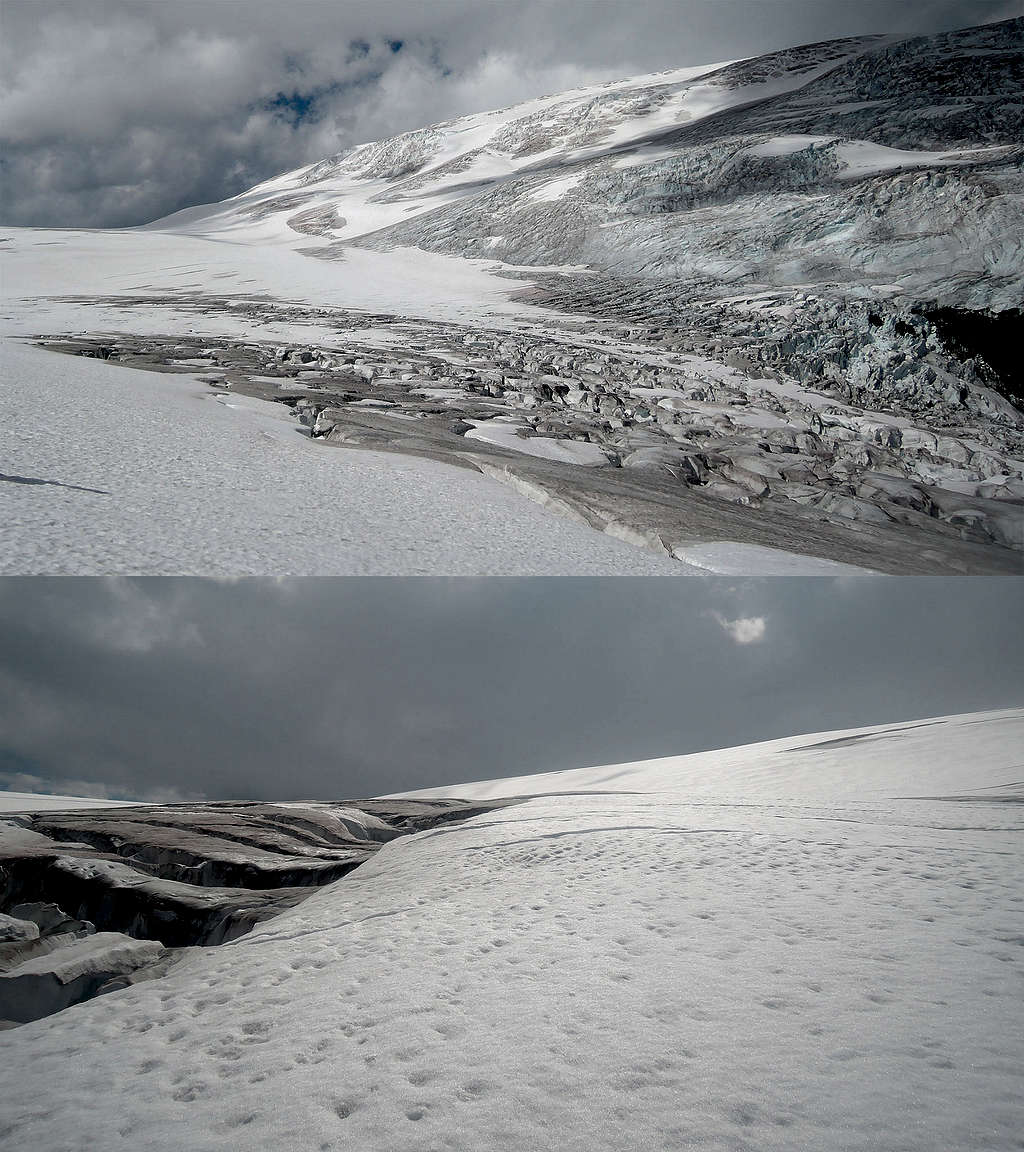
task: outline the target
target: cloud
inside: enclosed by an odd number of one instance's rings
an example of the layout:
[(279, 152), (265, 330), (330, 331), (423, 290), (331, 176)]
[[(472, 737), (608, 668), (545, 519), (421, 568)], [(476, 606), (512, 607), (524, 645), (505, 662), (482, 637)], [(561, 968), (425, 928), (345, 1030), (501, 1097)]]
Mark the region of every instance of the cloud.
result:
[(276, 174), (365, 142), (468, 113), (611, 78), (757, 54), (803, 41), (874, 31), (926, 31), (984, 21), (1006, 13), (1006, 0), (864, 0), (856, 4), (824, 4), (816, 0), (605, 0), (595, 20), (592, 0), (555, 4), (539, 0), (451, 0), (430, 4), (417, 0), (346, 0), (345, 4), (260, 0), (215, 4), (190, 0), (165, 5), (127, 0), (5, 0), (0, 60), (0, 217), (4, 224), (55, 226), (121, 226), (145, 222), (189, 205), (223, 199)]
[(719, 613), (713, 613), (714, 617), (718, 623), (734, 642), (740, 645), (747, 645), (759, 643), (764, 639), (766, 628), (766, 622), (763, 616), (739, 618), (731, 620), (725, 618)]
[(861, 580), (856, 588), (828, 579), (454, 579), (247, 580), (34, 578), (0, 580), (0, 788), (144, 799), (344, 799), (464, 781), (644, 759), (783, 736), (1024, 703), (1024, 603), (1017, 580)]

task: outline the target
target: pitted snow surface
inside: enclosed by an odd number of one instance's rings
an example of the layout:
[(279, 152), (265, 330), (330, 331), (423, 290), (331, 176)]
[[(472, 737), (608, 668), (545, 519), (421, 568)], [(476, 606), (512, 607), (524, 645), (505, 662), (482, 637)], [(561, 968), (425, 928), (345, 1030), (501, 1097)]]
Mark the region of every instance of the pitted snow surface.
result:
[[(974, 790), (1010, 783), (1024, 732), (1024, 713), (1014, 711), (782, 741), (678, 760), (676, 782), (664, 763), (565, 776), (563, 792), (390, 844), (351, 876), (247, 937), (184, 963), (166, 978), (118, 992), (2, 1036), (3, 1140), (39, 1152), (75, 1149), (308, 1149), (617, 1150), (634, 1148), (907, 1150), (1017, 1148), (1024, 1120), (1019, 1091), (1024, 1052), (1021, 1004), (1020, 806), (1009, 803), (895, 799), (911, 788)], [(808, 766), (788, 785), (789, 768), (801, 758)], [(706, 788), (693, 795), (699, 769)]]

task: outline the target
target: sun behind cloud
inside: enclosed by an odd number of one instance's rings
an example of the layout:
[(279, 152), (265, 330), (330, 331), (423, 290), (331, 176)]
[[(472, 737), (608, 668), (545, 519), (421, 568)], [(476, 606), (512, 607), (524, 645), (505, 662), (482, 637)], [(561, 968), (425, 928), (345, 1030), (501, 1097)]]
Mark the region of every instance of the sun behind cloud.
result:
[(761, 642), (764, 638), (766, 633), (766, 619), (762, 616), (737, 618), (731, 621), (718, 613), (714, 613), (714, 617), (718, 623), (734, 642), (741, 645), (747, 645)]

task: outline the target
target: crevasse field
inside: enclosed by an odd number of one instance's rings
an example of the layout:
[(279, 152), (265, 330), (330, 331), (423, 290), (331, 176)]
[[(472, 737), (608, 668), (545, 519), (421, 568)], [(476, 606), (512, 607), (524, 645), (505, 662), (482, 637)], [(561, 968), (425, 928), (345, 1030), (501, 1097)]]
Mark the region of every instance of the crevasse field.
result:
[[(168, 315), (111, 302), (87, 306), (67, 297), (75, 292), (124, 294), (144, 276), (155, 290), (184, 294), (197, 275), (204, 284), (267, 291), (272, 280), (300, 297), (373, 306), (411, 304), (431, 284), (430, 303), (453, 317), (469, 312), (471, 301), (487, 300), (490, 276), (448, 258), (423, 255), (420, 279), (409, 275), (417, 262), (366, 253), (363, 267), (334, 276), (330, 267), (287, 250), (263, 250), (141, 233), (14, 233), (25, 238), (5, 259), (3, 292), (10, 319), (0, 325), (0, 423), (3, 427), (3, 516), (0, 525), (0, 573), (257, 575), (462, 574), (650, 574), (679, 572), (679, 566), (556, 516), (485, 476), (429, 461), (369, 452), (323, 452), (279, 405), (242, 396), (216, 394), (190, 375), (129, 371), (97, 361), (57, 356), (11, 336), (11, 330), (43, 335), (95, 324), (117, 329), (130, 314), (133, 331), (160, 330)], [(175, 318), (189, 330), (295, 338), (295, 325), (267, 326), (219, 315)]]
[(183, 376), (135, 372), (11, 343), (1, 353), (13, 385), (0, 395), (0, 418), (6, 433), (0, 572), (28, 574), (339, 575), (381, 574), (534, 575), (556, 571), (568, 574), (672, 574), (681, 566), (556, 516), (485, 476), (423, 460), (376, 453), (326, 452), (311, 443), (279, 405), (242, 396), (219, 395)]
[(1024, 1060), (1021, 768), (1024, 711), (1017, 709), (810, 735), (656, 761), (441, 788), (431, 794), (472, 797), (523, 796), (522, 804), (393, 842), (351, 875), (231, 944), (190, 953), (167, 977), (95, 999), (0, 1037), (0, 1141), (12, 1149), (378, 1149), (858, 1149), (1017, 1149), (1024, 1126), (1019, 1079)]

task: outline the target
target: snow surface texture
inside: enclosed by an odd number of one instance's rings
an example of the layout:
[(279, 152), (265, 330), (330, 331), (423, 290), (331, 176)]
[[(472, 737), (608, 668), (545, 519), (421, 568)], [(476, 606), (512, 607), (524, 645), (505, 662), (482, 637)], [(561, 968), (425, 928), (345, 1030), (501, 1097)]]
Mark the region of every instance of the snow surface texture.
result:
[(861, 569), (828, 560), (796, 555), (780, 550), (757, 545), (721, 541), (675, 547), (674, 556), (691, 567), (722, 575), (742, 575), (756, 572), (762, 576), (830, 576), (864, 574)]
[(700, 755), (438, 790), (472, 796), (548, 793), (514, 807), (391, 843), (355, 873), (242, 939), (188, 959), (167, 975), (4, 1034), (0, 1084), (6, 1145), (45, 1152), (84, 1149), (343, 1149), (579, 1150), (638, 1148), (901, 1150), (1017, 1149), (1024, 1120), (1018, 1082), (1024, 1054), (1021, 1000), (1021, 830), (1019, 750), (1024, 742), (1024, 711), (1006, 711), (799, 737)]
[(4, 975), (8, 980), (30, 975), (54, 975), (61, 984), (67, 984), (89, 972), (97, 958), (109, 963), (127, 962), (131, 967), (139, 967), (153, 960), (162, 950), (162, 946), (152, 941), (139, 941), (119, 933), (103, 933), (90, 934), (60, 950), (56, 957), (49, 955), (33, 957), (12, 968)]
[[(214, 946), (239, 937), (364, 863), (385, 841), (506, 806), (504, 800), (486, 804), (429, 800), (359, 801), (369, 811), (331, 804), (181, 804), (122, 809), (21, 812), (0, 819), (0, 1030), (42, 1018), (117, 988), (159, 977), (184, 957), (188, 948)], [(92, 944), (82, 938), (98, 932)]]

